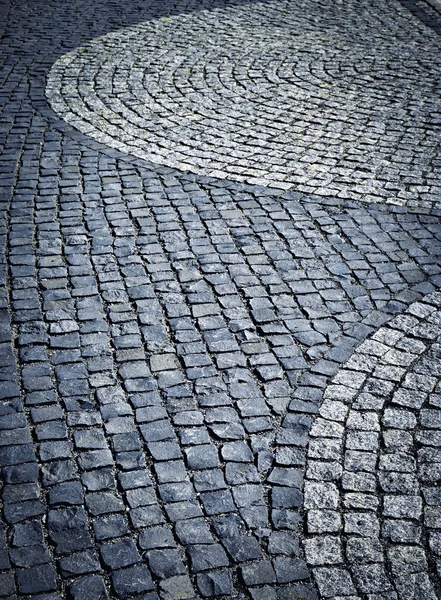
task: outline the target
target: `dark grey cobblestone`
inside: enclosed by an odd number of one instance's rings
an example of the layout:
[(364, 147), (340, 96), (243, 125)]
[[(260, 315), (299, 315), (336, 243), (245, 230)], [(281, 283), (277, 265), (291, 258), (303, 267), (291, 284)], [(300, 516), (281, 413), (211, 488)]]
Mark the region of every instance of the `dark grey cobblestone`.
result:
[[(47, 600), (245, 598), (268, 600), (439, 598), (440, 527), (439, 500), (439, 303), (441, 230), (437, 175), (439, 119), (434, 79), (439, 69), (437, 55), (439, 22), (434, 11), (420, 2), (283, 3), (226, 2), (97, 4), (78, 1), (68, 3), (2, 4), (2, 115), (0, 120), (2, 229), (0, 317), (0, 466), (1, 470), (0, 597)], [(238, 87), (248, 103), (276, 89), (286, 104), (264, 118), (238, 104), (228, 115)], [(126, 113), (116, 115), (113, 108), (140, 110), (126, 89), (146, 102), (148, 92), (157, 104), (146, 105), (134, 130)], [(350, 173), (326, 157), (338, 147), (352, 156)], [(283, 118), (294, 102), (303, 119), (290, 135)], [(159, 87), (139, 78), (153, 50), (156, 54), (145, 75), (161, 74)], [(290, 180), (292, 163), (307, 164), (308, 177)], [(244, 142), (253, 148), (246, 167), (238, 167)], [(178, 136), (191, 155), (174, 157)], [(371, 43), (372, 59), (360, 52), (362, 36)], [(321, 126), (334, 145), (313, 140)], [(59, 120), (46, 103), (45, 91), (55, 109), (69, 124)], [(163, 123), (160, 152), (151, 150)], [(276, 152), (265, 142), (271, 129)], [(323, 48), (333, 48), (325, 66)], [(147, 134), (151, 155), (143, 154)], [(264, 162), (256, 152), (265, 147)]]

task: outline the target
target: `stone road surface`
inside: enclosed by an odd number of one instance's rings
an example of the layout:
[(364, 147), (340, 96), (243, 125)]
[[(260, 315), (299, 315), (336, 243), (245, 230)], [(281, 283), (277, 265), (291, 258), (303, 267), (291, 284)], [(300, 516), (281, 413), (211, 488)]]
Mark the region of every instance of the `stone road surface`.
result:
[(55, 0), (2, 0), (0, 7), (0, 200), (1, 204), (0, 389), (0, 598), (47, 600), (190, 600), (208, 598), (246, 600), (441, 600), (441, 272), (441, 17), (434, 5), (417, 0)]

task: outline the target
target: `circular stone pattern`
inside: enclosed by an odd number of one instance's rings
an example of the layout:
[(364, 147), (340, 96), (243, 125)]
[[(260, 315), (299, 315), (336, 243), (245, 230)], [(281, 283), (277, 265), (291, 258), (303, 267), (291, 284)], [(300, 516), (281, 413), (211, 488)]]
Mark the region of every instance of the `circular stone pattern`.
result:
[(441, 541), (441, 380), (439, 369), (441, 350), (441, 295), (436, 293), (410, 306), (408, 310), (380, 329), (369, 339), (363, 342), (326, 389), (319, 415), (311, 429), (305, 487), (305, 501), (308, 534), (304, 542), (306, 560), (311, 566), (322, 598), (341, 597), (398, 600), (421, 599), (434, 600), (440, 599)]
[(241, 3), (151, 21), (104, 36), (61, 57), (50, 70), (46, 92), (52, 107), (63, 119), (100, 142), (146, 160), (195, 173), (284, 189), (293, 188), (322, 195), (424, 206), (440, 200), (441, 177), (435, 172), (441, 158), (441, 109), (439, 87), (441, 60), (439, 37), (420, 22), (397, 1), (351, 0), (345, 3), (289, 0), (281, 3)]

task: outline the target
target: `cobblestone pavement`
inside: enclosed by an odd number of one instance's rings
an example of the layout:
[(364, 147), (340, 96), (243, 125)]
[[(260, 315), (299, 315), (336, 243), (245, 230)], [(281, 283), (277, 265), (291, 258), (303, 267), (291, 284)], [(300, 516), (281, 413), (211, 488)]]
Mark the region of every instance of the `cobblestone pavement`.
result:
[(441, 17), (431, 5), (409, 0), (240, 1), (47, 0), (28, 3), (5, 0), (1, 6), (1, 172), (2, 232), (0, 331), (0, 465), (1, 471), (0, 598), (45, 600), (192, 600), (199, 598), (270, 600), (429, 600), (441, 598), (441, 334), (440, 75)]

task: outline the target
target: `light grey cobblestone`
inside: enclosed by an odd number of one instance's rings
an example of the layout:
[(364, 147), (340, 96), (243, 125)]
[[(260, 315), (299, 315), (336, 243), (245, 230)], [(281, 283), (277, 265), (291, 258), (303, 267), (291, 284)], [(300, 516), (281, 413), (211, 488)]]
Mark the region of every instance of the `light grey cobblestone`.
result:
[[(407, 311), (378, 330), (371, 339), (383, 339), (382, 348), (371, 365), (367, 376), (359, 379), (356, 396), (347, 398), (348, 411), (345, 419), (342, 454), (333, 457), (332, 468), (337, 463), (343, 471), (331, 488), (323, 487), (324, 498), (315, 504), (305, 502), (308, 535), (304, 541), (306, 556), (313, 569), (321, 593), (326, 597), (336, 594), (343, 581), (350, 581), (359, 595), (389, 592), (398, 598), (419, 597), (438, 598), (439, 561), (435, 543), (427, 545), (426, 540), (436, 539), (437, 522), (434, 518), (438, 504), (437, 495), (433, 495), (439, 475), (437, 467), (437, 440), (429, 435), (438, 429), (437, 410), (429, 408), (439, 383), (438, 368), (440, 330), (439, 323), (440, 296), (436, 293), (425, 297), (423, 302), (411, 305)], [(395, 362), (406, 363), (406, 369), (399, 381), (390, 386), (373, 412), (366, 411), (360, 435), (369, 435), (373, 425), (376, 431), (381, 423), (381, 435), (364, 444), (362, 450), (352, 450), (353, 444), (349, 443), (351, 430), (358, 429), (360, 422), (352, 417), (351, 405), (359, 404), (367, 388), (373, 389), (379, 365), (389, 365), (392, 352)], [(316, 485), (315, 450), (313, 446), (308, 451), (305, 487), (305, 496), (317, 497)], [(334, 376), (337, 381), (346, 376), (348, 365), (361, 369), (363, 355), (371, 354), (377, 343), (369, 340), (360, 345), (346, 365), (344, 374)], [(386, 339), (392, 339), (407, 315), (419, 315), (393, 349), (388, 349)], [(334, 535), (325, 534), (330, 506), (343, 517), (344, 528), (334, 516)], [(324, 582), (320, 564), (330, 569), (335, 564), (341, 564), (341, 576)], [(329, 404), (336, 404), (334, 414), (339, 414), (341, 402), (332, 397), (327, 400), (332, 383), (325, 391), (323, 405), (326, 416), (330, 414)], [(433, 334), (422, 343), (419, 332), (430, 323)], [(324, 445), (332, 436), (329, 429), (322, 431), (317, 443)], [(399, 345), (414, 350), (398, 361)], [(323, 532), (316, 524), (323, 523)], [(333, 423), (340, 425), (341, 417)]]
[[(46, 93), (54, 110), (72, 125), (98, 141), (147, 160), (196, 173), (273, 187), (352, 199), (427, 206), (437, 201), (441, 188), (435, 171), (439, 154), (436, 94), (433, 83), (438, 73), (439, 40), (435, 32), (425, 31), (399, 2), (378, 3), (355, 1), (348, 3), (261, 4), (257, 11), (249, 11), (246, 4), (227, 5), (146, 23), (98, 39), (60, 58), (50, 71)], [(362, 259), (353, 259), (360, 270), (367, 267)], [(406, 276), (412, 280), (416, 277), (409, 263)], [(434, 129), (424, 127), (429, 118)], [(383, 274), (393, 281), (394, 273)], [(406, 42), (412, 36), (412, 47)]]

